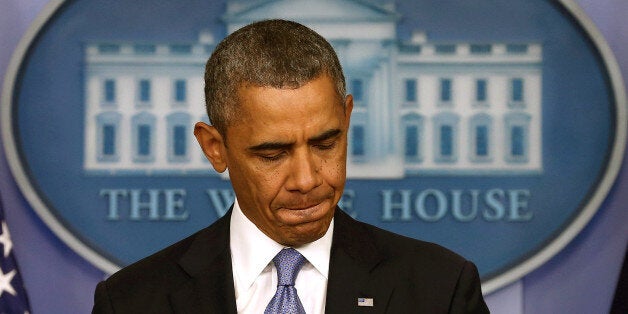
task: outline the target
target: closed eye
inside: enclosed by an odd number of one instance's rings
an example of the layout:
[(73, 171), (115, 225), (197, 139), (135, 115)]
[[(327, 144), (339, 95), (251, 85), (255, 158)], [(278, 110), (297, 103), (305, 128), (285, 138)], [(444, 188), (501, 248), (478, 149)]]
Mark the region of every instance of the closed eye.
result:
[(319, 135), (313, 138), (308, 141), (312, 147), (322, 150), (330, 150), (336, 147), (338, 139), (341, 136), (342, 132), (340, 129), (332, 129), (327, 131), (326, 131)]
[(325, 143), (321, 143), (313, 145), (316, 148), (322, 150), (330, 150), (336, 147), (336, 141), (331, 141), (333, 142)]
[(258, 157), (263, 161), (268, 162), (272, 162), (277, 161), (281, 159), (285, 156), (285, 152), (279, 152), (281, 153), (269, 154), (258, 154)]

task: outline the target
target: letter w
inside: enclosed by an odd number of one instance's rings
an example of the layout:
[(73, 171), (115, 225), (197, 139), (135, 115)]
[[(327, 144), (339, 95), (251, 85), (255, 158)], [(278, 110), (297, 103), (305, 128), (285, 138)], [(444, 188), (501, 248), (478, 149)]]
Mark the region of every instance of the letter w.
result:
[(230, 207), (235, 201), (235, 197), (234, 192), (230, 189), (208, 189), (206, 191), (215, 210), (218, 217), (221, 217), (225, 215)]

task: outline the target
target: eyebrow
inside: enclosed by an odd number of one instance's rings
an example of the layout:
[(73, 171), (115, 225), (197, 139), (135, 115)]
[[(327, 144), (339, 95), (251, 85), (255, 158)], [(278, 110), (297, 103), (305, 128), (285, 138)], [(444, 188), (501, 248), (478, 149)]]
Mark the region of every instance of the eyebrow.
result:
[(330, 129), (314, 137), (309, 139), (308, 142), (309, 144), (321, 142), (338, 136), (342, 131), (339, 129)]
[[(258, 151), (275, 150), (287, 149), (294, 145), (294, 142), (265, 142), (260, 144), (252, 146), (247, 148), (247, 150), (254, 152)], [(338, 136), (342, 131), (339, 129), (330, 129), (320, 134), (308, 139), (308, 144), (318, 143)]]
[(276, 150), (287, 149), (293, 145), (293, 143), (279, 142), (265, 142), (260, 144), (252, 146), (247, 148), (248, 151), (257, 152), (257, 151)]

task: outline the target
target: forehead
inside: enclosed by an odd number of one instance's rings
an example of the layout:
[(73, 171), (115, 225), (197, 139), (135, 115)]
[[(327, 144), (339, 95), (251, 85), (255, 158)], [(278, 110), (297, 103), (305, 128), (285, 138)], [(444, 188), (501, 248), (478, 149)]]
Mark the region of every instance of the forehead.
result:
[(329, 76), (324, 75), (307, 82), (296, 88), (277, 88), (270, 86), (243, 85), (237, 90), (239, 106), (245, 113), (266, 114), (287, 114), (296, 115), (302, 112), (314, 111), (326, 109), (342, 109), (343, 101), (337, 94), (333, 82)]
[(344, 116), (343, 103), (336, 93), (334, 84), (328, 76), (321, 76), (297, 88), (280, 88), (256, 86), (241, 86), (238, 90), (239, 113), (235, 117), (232, 127), (238, 129), (249, 129), (248, 137), (254, 137), (272, 131), (280, 131), (289, 132), (299, 130), (313, 130), (323, 131), (325, 124), (332, 128), (339, 128)]

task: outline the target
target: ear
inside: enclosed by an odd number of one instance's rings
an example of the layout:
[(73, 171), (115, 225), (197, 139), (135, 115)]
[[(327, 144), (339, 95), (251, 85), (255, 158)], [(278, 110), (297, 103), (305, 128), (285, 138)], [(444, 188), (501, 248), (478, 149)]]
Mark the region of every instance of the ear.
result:
[(350, 94), (346, 96), (345, 101), (345, 124), (347, 127), (348, 129), (353, 106), (353, 98), (351, 94)]
[(220, 173), (224, 172), (227, 167), (225, 145), (224, 140), (222, 136), (215, 127), (209, 125), (203, 122), (195, 123), (194, 134), (206, 157), (211, 163), (216, 171)]

